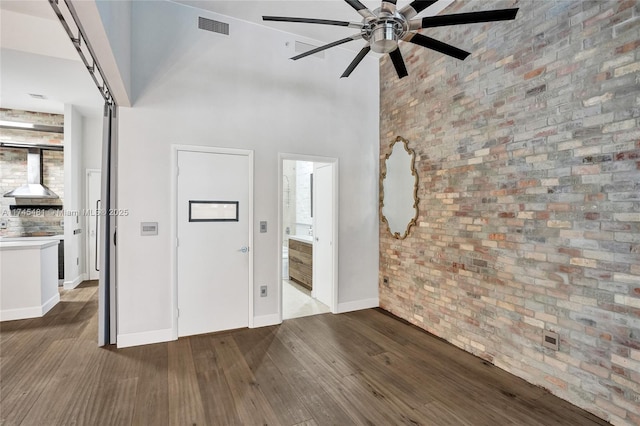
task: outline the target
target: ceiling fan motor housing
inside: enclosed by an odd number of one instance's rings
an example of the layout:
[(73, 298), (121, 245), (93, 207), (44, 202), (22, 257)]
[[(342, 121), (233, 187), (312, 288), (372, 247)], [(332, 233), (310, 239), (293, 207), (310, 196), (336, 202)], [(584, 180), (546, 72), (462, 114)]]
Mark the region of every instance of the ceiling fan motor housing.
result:
[(377, 53), (388, 53), (396, 49), (398, 45), (398, 41), (402, 39), (408, 30), (409, 25), (406, 19), (400, 14), (396, 12), (392, 13), (385, 10), (377, 9), (373, 13), (377, 17), (369, 20), (365, 19), (364, 26), (362, 30), (362, 35), (365, 40), (369, 41), (372, 50)]

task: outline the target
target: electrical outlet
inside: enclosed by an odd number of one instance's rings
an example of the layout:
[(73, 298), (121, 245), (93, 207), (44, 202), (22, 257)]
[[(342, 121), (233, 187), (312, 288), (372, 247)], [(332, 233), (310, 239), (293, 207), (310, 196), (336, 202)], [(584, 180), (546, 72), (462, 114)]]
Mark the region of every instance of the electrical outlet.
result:
[(267, 297), (267, 286), (265, 285), (260, 287), (260, 297)]

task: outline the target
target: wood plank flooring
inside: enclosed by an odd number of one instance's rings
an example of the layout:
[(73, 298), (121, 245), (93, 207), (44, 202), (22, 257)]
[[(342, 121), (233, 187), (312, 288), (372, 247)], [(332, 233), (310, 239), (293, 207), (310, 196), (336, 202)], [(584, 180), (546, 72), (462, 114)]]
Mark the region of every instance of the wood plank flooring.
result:
[(339, 315), (326, 314), (289, 320), (278, 326), (240, 330), (183, 338), (173, 342), (123, 349), (97, 347), (97, 284), (89, 281), (76, 289), (62, 292), (62, 301), (43, 318), (0, 323), (0, 425), (213, 425), (474, 425), (603, 425), (608, 423), (414, 327), (374, 309)]

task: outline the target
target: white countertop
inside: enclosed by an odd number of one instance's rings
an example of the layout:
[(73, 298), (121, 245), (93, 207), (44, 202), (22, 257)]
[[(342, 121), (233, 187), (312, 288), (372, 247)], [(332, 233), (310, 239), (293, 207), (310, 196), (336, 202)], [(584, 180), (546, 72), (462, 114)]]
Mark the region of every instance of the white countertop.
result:
[(313, 243), (313, 237), (308, 235), (297, 235), (295, 236), (289, 236), (289, 239), (292, 239), (296, 241), (308, 243)]
[(53, 239), (45, 240), (17, 241), (0, 241), (0, 251), (11, 250), (43, 249), (48, 247), (55, 246), (59, 245), (59, 240)]
[(58, 241), (60, 240), (64, 240), (64, 234), (49, 236), (32, 236), (28, 237), (24, 236), (18, 237), (8, 237), (0, 236), (0, 242), (6, 242), (29, 241), (49, 241), (54, 240)]

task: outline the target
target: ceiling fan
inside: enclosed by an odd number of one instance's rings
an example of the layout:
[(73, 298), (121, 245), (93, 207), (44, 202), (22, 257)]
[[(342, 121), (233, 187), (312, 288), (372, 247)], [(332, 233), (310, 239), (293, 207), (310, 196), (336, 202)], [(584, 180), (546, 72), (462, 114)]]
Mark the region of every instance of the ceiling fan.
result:
[(461, 24), (465, 24), (509, 20), (514, 20), (519, 8), (505, 9), (435, 16), (413, 19), (418, 14), (439, 0), (417, 0), (398, 10), (396, 6), (396, 0), (383, 0), (380, 8), (371, 11), (358, 0), (344, 0), (363, 17), (362, 22), (354, 22), (320, 19), (272, 16), (263, 16), (263, 21), (271, 21), (305, 23), (340, 26), (360, 29), (360, 33), (305, 52), (290, 59), (297, 60), (316, 53), (354, 40), (364, 39), (368, 44), (360, 51), (344, 72), (341, 77), (348, 77), (370, 51), (389, 54), (399, 78), (407, 77), (408, 73), (398, 45), (401, 40), (428, 48), (461, 60), (465, 59), (471, 53), (445, 43), (418, 33), (419, 29)]

